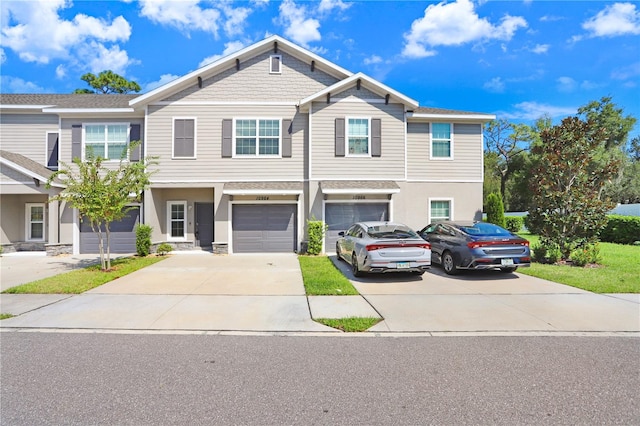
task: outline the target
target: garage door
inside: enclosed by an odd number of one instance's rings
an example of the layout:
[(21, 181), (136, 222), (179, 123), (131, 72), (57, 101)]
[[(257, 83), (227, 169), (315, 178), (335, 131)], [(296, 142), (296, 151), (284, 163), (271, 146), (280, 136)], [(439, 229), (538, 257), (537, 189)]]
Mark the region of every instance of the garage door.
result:
[(335, 249), (335, 243), (339, 237), (338, 233), (347, 230), (354, 222), (388, 220), (389, 216), (388, 211), (388, 203), (327, 203), (325, 206), (325, 222), (328, 226), (328, 230), (326, 234), (325, 250), (332, 253)]
[(292, 252), (296, 250), (296, 205), (234, 205), (232, 213), (232, 226), (233, 252), (238, 253), (265, 252)]
[[(110, 253), (136, 253), (135, 234), (135, 226), (139, 223), (140, 215), (140, 208), (136, 207), (126, 213), (128, 214), (119, 222), (113, 222), (110, 226)], [(80, 253), (92, 254), (99, 253), (98, 235), (94, 233), (88, 220), (83, 220), (80, 225)]]

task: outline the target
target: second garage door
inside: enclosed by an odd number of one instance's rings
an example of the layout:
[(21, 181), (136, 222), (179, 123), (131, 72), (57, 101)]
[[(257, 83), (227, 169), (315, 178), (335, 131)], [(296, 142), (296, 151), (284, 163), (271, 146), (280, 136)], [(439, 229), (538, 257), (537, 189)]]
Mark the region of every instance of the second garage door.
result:
[[(136, 253), (136, 238), (135, 227), (140, 221), (140, 207), (135, 207), (127, 212), (126, 216), (120, 221), (111, 223), (110, 228), (110, 253)], [(99, 253), (99, 243), (98, 234), (93, 232), (89, 221), (85, 219), (80, 224), (80, 253), (85, 254), (92, 254)], [(105, 236), (105, 244), (106, 242), (106, 234)]]
[(386, 221), (389, 217), (388, 209), (389, 203), (327, 203), (325, 207), (325, 222), (328, 226), (328, 230), (326, 234), (325, 249), (326, 253), (335, 250), (335, 245), (341, 231), (346, 231), (354, 222), (375, 221)]
[(252, 205), (234, 205), (232, 212), (232, 227), (233, 253), (280, 252), (292, 252), (296, 250), (296, 205)]

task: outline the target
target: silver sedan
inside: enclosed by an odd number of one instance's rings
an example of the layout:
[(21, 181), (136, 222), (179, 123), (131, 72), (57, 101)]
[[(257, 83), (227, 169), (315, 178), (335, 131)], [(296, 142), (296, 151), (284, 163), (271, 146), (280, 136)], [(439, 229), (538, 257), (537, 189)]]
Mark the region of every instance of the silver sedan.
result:
[(346, 232), (339, 232), (340, 237), (336, 244), (336, 252), (338, 259), (345, 260), (350, 263), (354, 276), (358, 277), (368, 272), (386, 273), (391, 272), (410, 272), (421, 275), (431, 266), (431, 256), (430, 243), (425, 241), (411, 229), (405, 225), (399, 223), (385, 222), (360, 222), (352, 225)]

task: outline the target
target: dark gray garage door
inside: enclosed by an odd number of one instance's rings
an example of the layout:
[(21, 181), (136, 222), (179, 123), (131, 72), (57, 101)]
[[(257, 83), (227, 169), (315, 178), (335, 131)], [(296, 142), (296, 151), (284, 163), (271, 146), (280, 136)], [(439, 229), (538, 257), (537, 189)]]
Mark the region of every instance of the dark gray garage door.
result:
[[(110, 253), (136, 253), (135, 234), (135, 226), (139, 223), (140, 215), (140, 208), (136, 207), (127, 212), (127, 216), (118, 222), (113, 222), (110, 226)], [(80, 253), (92, 254), (99, 253), (98, 236), (91, 228), (89, 221), (83, 220), (80, 226)]]
[(326, 234), (325, 249), (328, 253), (335, 251), (335, 243), (339, 237), (337, 233), (347, 230), (354, 222), (373, 221), (388, 220), (389, 216), (388, 209), (388, 203), (327, 203), (325, 206), (325, 222), (328, 226), (328, 230)]
[(296, 205), (234, 205), (232, 215), (233, 252), (238, 253), (263, 252), (292, 252), (296, 250)]

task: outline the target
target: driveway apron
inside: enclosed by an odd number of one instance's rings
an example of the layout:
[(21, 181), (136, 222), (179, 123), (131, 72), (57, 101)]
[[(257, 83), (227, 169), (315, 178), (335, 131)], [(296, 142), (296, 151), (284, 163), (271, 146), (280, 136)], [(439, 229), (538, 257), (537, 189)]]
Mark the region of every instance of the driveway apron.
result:
[(1, 322), (1, 328), (48, 328), (154, 330), (276, 331), (336, 331), (315, 322), (311, 318), (297, 257), (293, 254), (255, 254), (224, 256), (175, 254), (162, 261), (84, 293)]

